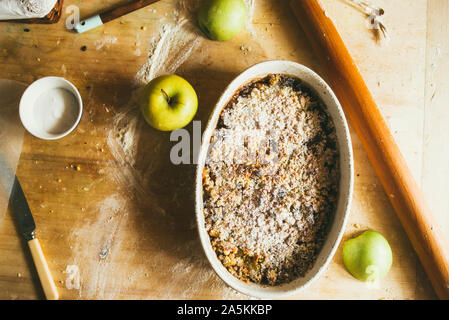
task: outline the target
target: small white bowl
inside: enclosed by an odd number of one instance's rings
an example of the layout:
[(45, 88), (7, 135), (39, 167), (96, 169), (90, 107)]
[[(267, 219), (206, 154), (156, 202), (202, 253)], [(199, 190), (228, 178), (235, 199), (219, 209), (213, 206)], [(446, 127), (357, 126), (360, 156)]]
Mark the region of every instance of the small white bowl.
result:
[(25, 90), (20, 101), (19, 110), (20, 118), (26, 130), (34, 136), (41, 139), (48, 140), (54, 140), (62, 138), (72, 132), (77, 126), (81, 119), (83, 107), (82, 99), (80, 93), (74, 85), (65, 79), (58, 77), (44, 77), (34, 82)]
[[(308, 68), (295, 62), (285, 61), (266, 61), (253, 66), (245, 71), (232, 81), (221, 96), (212, 113), (204, 133), (202, 145), (199, 154), (195, 186), (195, 207), (198, 231), (203, 248), (208, 259), (217, 274), (231, 287), (244, 294), (258, 298), (267, 299), (279, 298), (294, 294), (307, 287), (310, 283), (321, 275), (331, 260), (339, 244), (343, 234), (350, 208), (353, 190), (353, 158), (351, 140), (346, 120), (340, 104), (330, 87), (314, 72)], [(216, 254), (212, 248), (209, 236), (206, 231), (203, 210), (203, 198), (202, 173), (206, 159), (211, 136), (217, 124), (222, 110), (237, 91), (245, 85), (253, 81), (274, 73), (281, 74), (286, 74), (297, 77), (310, 86), (319, 95), (335, 125), (340, 155), (340, 177), (338, 202), (334, 217), (325, 242), (313, 266), (304, 277), (300, 277), (289, 283), (278, 286), (266, 286), (253, 283), (246, 283), (231, 275), (218, 259)]]

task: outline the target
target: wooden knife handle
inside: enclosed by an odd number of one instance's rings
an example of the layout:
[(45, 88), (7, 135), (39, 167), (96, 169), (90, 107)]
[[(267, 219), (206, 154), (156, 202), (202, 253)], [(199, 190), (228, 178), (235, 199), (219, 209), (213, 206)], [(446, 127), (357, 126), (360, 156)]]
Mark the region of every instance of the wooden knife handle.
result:
[(35, 238), (27, 242), (28, 243), (32, 256), (35, 265), (40, 279), (41, 284), (45, 294), (47, 300), (59, 300), (59, 295), (47, 263), (40, 245), (39, 240)]
[(318, 0), (292, 0), (290, 4), (295, 14), (314, 50), (324, 67), (331, 85), (343, 108), (346, 115), (352, 123), (385, 190), (437, 294), (440, 299), (449, 299), (449, 249), (426, 203), (424, 198), (386, 124), (355, 63), (333, 23), (326, 14)]

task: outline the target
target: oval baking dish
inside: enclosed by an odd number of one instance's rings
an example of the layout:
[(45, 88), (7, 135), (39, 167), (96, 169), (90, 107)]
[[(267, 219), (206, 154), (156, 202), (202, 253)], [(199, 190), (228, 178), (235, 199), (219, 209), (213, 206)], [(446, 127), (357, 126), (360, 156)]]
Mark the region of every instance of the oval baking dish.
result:
[[(251, 296), (264, 299), (280, 298), (284, 296), (291, 295), (306, 287), (323, 272), (334, 255), (343, 234), (351, 203), (353, 188), (353, 159), (351, 141), (346, 120), (339, 102), (330, 88), (316, 73), (304, 66), (294, 62), (277, 60), (263, 62), (253, 66), (242, 73), (229, 84), (220, 98), (213, 111), (204, 132), (198, 160), (195, 184), (195, 207), (199, 237), (206, 255), (214, 270), (229, 286), (242, 293)], [(304, 277), (300, 277), (286, 284), (271, 286), (242, 281), (233, 276), (221, 263), (212, 247), (210, 239), (205, 227), (205, 219), (203, 211), (203, 182), (202, 175), (208, 153), (211, 137), (216, 127), (222, 111), (235, 94), (245, 85), (271, 74), (284, 74), (298, 78), (316, 92), (323, 103), (334, 124), (337, 137), (337, 145), (339, 152), (340, 178), (337, 205), (333, 218), (329, 227), (326, 239), (311, 269), (307, 271)]]

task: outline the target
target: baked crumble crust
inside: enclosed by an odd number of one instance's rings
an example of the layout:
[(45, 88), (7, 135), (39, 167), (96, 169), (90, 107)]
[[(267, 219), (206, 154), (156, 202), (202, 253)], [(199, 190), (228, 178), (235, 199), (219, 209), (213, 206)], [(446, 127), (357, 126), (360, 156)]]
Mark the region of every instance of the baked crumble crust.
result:
[(205, 225), (218, 258), (231, 274), (244, 281), (272, 285), (278, 285), (289, 282), (304, 275), (312, 267), (323, 244), (336, 207), (339, 177), (339, 156), (334, 125), (324, 106), (315, 93), (299, 79), (288, 75), (273, 74), (245, 86), (238, 91), (223, 110), (211, 140), (208, 157), (203, 172), (203, 193)]

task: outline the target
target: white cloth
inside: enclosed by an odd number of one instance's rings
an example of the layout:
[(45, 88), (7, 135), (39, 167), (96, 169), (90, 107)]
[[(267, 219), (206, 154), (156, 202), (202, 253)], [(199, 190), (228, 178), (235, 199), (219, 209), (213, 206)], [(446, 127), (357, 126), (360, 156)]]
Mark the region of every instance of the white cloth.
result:
[(19, 82), (0, 79), (0, 226), (4, 216), (9, 202), (9, 198), (22, 148), (24, 133), (24, 129), (21, 123), (19, 115), (19, 105), (20, 99), (27, 86)]
[(0, 0), (0, 20), (28, 19), (33, 18), (41, 18), (45, 16), (55, 7), (57, 0)]

